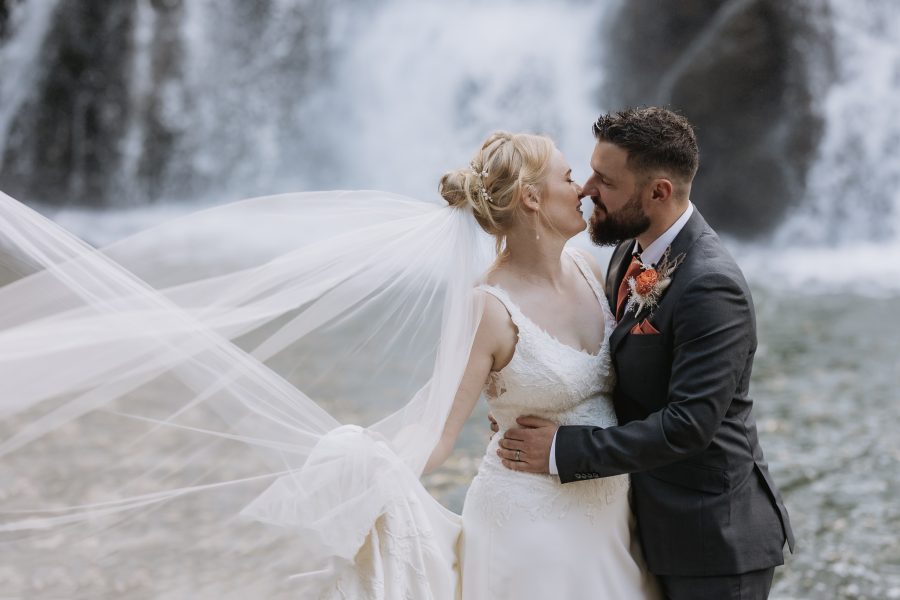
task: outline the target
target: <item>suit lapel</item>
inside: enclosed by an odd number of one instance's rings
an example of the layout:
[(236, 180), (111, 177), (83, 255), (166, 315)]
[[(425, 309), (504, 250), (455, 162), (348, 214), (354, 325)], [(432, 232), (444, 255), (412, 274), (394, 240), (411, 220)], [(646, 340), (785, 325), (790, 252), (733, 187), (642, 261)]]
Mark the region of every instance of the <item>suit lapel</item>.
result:
[[(688, 221), (675, 238), (670, 246), (670, 260), (683, 253), (687, 255), (689, 249), (705, 230), (709, 229), (708, 225), (695, 207), (693, 213)], [(638, 315), (633, 311), (629, 311), (616, 326), (610, 337), (610, 351), (615, 354), (616, 349), (627, 336), (631, 329), (638, 321)], [(622, 268), (618, 278), (620, 283), (626, 269)], [(676, 277), (679, 272), (677, 268), (671, 278)], [(665, 301), (667, 295), (663, 294), (661, 302)], [(640, 316), (645, 317), (647, 311), (643, 311)]]
[(632, 254), (631, 250), (634, 246), (634, 241), (630, 240), (619, 244), (615, 250), (610, 260), (610, 264), (605, 283), (605, 292), (608, 302), (614, 314), (615, 312), (618, 289), (630, 263)]

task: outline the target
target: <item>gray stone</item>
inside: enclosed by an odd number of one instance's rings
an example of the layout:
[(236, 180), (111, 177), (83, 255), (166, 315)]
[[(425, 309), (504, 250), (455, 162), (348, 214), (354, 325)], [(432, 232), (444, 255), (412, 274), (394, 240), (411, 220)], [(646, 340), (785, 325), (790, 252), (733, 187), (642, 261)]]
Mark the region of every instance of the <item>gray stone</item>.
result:
[(5, 37), (8, 20), (13, 4), (20, 0), (0, 0), (0, 39)]
[[(124, 206), (162, 200), (197, 198), (226, 189), (241, 194), (240, 185), (258, 175), (262, 165), (247, 159), (259, 155), (258, 148), (265, 143), (270, 151), (264, 166), (271, 171), (290, 172), (297, 169), (297, 149), (306, 141), (301, 114), (296, 107), (312, 86), (321, 82), (328, 70), (328, 4), (326, 0), (302, 0), (284, 7), (271, 0), (227, 0), (203, 5), (204, 28), (194, 31), (189, 24), (184, 0), (122, 0), (111, 3), (100, 0), (60, 0), (54, 11), (37, 60), (38, 70), (22, 104), (16, 107), (0, 155), (0, 188), (13, 196), (48, 205)], [(4, 7), (25, 0), (5, 0)]]
[(833, 71), (833, 54), (829, 43), (827, 6), (824, 0), (781, 1), (777, 0), (683, 1), (629, 0), (608, 24), (606, 53), (610, 70), (603, 103), (612, 109), (636, 105), (664, 105), (685, 115), (695, 124), (701, 151), (701, 165), (691, 197), (715, 227), (743, 238), (759, 237), (772, 229), (789, 207), (803, 199), (806, 176), (823, 131), (817, 102)]
[(19, 193), (33, 200), (64, 203), (66, 198), (77, 197), (87, 204), (98, 203), (108, 195), (109, 175), (121, 159), (119, 138), (129, 115), (128, 58), (132, 50), (130, 43), (134, 17), (135, 0), (122, 0), (110, 4), (77, 0), (63, 0), (56, 11), (40, 61), (45, 70), (39, 87), (21, 109), (13, 123), (0, 169), (4, 188), (14, 195)]

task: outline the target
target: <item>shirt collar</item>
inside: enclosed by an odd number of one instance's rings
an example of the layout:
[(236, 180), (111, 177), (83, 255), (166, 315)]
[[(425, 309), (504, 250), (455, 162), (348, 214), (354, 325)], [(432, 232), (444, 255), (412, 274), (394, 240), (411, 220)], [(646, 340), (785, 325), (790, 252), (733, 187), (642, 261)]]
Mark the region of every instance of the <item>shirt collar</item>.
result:
[[(665, 252), (683, 228), (692, 215), (694, 209), (693, 204), (689, 202), (688, 206), (679, 218), (661, 235), (639, 254), (639, 259), (644, 266), (651, 266), (657, 264)], [(633, 248), (633, 252), (638, 252), (640, 248), (636, 239)]]

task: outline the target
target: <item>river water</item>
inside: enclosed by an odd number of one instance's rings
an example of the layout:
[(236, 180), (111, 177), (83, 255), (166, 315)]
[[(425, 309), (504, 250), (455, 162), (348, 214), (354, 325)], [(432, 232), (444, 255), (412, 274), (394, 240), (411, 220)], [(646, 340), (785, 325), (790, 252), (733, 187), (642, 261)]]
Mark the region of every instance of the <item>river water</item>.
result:
[[(796, 554), (787, 556), (786, 566), (777, 570), (772, 599), (877, 599), (900, 598), (900, 507), (896, 500), (900, 491), (900, 439), (894, 430), (900, 419), (900, 323), (889, 317), (900, 297), (874, 299), (844, 294), (787, 297), (758, 288), (755, 293), (760, 341), (751, 387), (762, 446), (791, 516), (796, 538)], [(468, 480), (475, 469), (488, 432), (486, 410), (480, 406), (460, 448), (447, 469), (427, 479), (437, 496), (455, 510), (460, 509)]]
[[(760, 342), (751, 387), (762, 443), (773, 476), (782, 490), (796, 532), (796, 552), (776, 572), (773, 599), (900, 599), (900, 463), (900, 441), (894, 428), (900, 420), (900, 371), (896, 357), (900, 354), (900, 324), (889, 317), (900, 296), (874, 298), (845, 293), (790, 295), (755, 285)], [(221, 519), (239, 509), (224, 493), (211, 504), (207, 496), (181, 499), (128, 517), (111, 530), (64, 529), (49, 536), (40, 535), (13, 556), (6, 555), (0, 565), (0, 589), (17, 591), (11, 597), (185, 597), (189, 589), (191, 597), (290, 597), (290, 556), (303, 539), (278, 539), (259, 545), (260, 527), (230, 523), (223, 529)], [(119, 447), (138, 431), (109, 416), (100, 414), (66, 426), (57, 434), (36, 443), (24, 460), (12, 455), (0, 467), (4, 498), (37, 496), (32, 481), (52, 482), (50, 492), (80, 501), (92, 493), (69, 475), (72, 460), (98, 474), (109, 470), (110, 449)], [(480, 402), (447, 465), (424, 479), (426, 486), (446, 506), (459, 513), (470, 479), (476, 470), (489, 436), (485, 403)], [(254, 455), (238, 445), (205, 450), (200, 444), (196, 455), (222, 475), (237, 477), (256, 468)], [(128, 469), (160, 469), (157, 455), (140, 453), (128, 457)], [(172, 544), (187, 548), (191, 569), (166, 555)], [(187, 518), (194, 524), (190, 530), (203, 532), (202, 539), (181, 539), (181, 526)], [(202, 470), (191, 469), (179, 477), (202, 477)], [(372, 382), (359, 382), (362, 390)]]

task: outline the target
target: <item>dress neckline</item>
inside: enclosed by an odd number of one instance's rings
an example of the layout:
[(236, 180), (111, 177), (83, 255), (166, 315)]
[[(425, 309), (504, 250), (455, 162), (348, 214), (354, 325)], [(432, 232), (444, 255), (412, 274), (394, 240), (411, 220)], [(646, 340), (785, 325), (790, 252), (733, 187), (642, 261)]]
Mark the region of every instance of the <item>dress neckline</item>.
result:
[(517, 303), (513, 301), (509, 293), (499, 285), (483, 284), (478, 287), (493, 289), (499, 291), (508, 303), (514, 308), (518, 315), (536, 330), (558, 345), (569, 350), (594, 359), (599, 359), (604, 355), (604, 351), (609, 344), (610, 332), (610, 320), (604, 303), (606, 298), (598, 294), (599, 284), (589, 268), (582, 264), (582, 259), (571, 249), (565, 247), (564, 251), (572, 260), (576, 267), (588, 284), (591, 291), (600, 307), (604, 322), (604, 329), (603, 340), (596, 353), (592, 353), (587, 350), (573, 346), (562, 341), (541, 326), (523, 312)]

